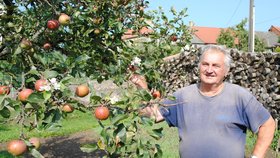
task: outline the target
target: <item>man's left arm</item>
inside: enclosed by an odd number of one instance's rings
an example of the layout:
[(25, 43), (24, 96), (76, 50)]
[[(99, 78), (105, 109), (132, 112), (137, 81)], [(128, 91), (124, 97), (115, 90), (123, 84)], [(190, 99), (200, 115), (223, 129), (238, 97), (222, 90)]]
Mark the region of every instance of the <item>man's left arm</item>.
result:
[(259, 130), (257, 135), (257, 139), (252, 155), (256, 156), (258, 158), (264, 158), (265, 156), (265, 154), (271, 143), (273, 139), (274, 135), (275, 127), (275, 123), (274, 119), (270, 116), (270, 117), (264, 124), (259, 127)]

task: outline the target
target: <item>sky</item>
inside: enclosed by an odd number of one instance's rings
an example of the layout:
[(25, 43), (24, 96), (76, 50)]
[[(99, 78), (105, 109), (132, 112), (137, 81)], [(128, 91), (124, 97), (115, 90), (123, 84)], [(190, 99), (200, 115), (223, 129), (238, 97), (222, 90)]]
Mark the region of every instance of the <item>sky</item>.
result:
[[(249, 17), (249, 8), (250, 0), (149, 0), (149, 6), (148, 10), (150, 9), (154, 10), (161, 6), (167, 15), (171, 15), (169, 12), (170, 8), (173, 7), (178, 11), (182, 10), (184, 8), (188, 8), (187, 11), (188, 16), (185, 18), (185, 22), (187, 25), (190, 21), (194, 22), (194, 26), (200, 26), (213, 27), (224, 28), (236, 26), (238, 24), (244, 19)], [(272, 25), (280, 27), (280, 0), (254, 0), (255, 8), (255, 31), (268, 31)], [(248, 30), (249, 21), (246, 26)]]

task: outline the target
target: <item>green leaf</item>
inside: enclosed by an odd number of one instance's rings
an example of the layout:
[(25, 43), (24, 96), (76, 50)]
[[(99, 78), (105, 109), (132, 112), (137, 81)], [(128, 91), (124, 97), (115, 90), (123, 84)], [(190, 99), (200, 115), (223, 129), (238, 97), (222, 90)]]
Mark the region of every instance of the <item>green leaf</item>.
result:
[(43, 94), (44, 99), (46, 102), (49, 98), (50, 100), (51, 94), (51, 92), (49, 91), (44, 91)]
[(163, 153), (162, 152), (160, 145), (156, 144), (155, 145), (156, 147), (154, 153), (155, 153), (155, 157), (157, 158), (161, 158)]
[(88, 153), (93, 152), (98, 149), (98, 147), (96, 143), (91, 143), (93, 144), (86, 144), (81, 146), (80, 149), (84, 152)]
[(11, 114), (10, 110), (8, 108), (4, 107), (4, 108), (0, 110), (0, 115), (5, 118), (9, 118)]
[(112, 124), (116, 125), (117, 124), (121, 121), (124, 120), (130, 116), (126, 115), (117, 115), (117, 116), (112, 118)]
[(84, 55), (80, 55), (78, 58), (77, 57), (75, 62), (81, 62), (86, 61), (91, 58), (87, 55), (86, 54), (82, 54)]
[(91, 96), (90, 99), (94, 101), (99, 102), (102, 100), (102, 97), (94, 95), (95, 96)]
[(154, 120), (150, 119), (152, 118), (146, 117), (141, 117), (141, 119), (139, 123), (142, 124), (144, 124), (152, 126), (154, 124)]
[(37, 80), (33, 77), (29, 78), (25, 81), (28, 83), (36, 81)]
[(58, 131), (62, 126), (62, 125), (56, 122), (52, 123), (50, 122), (49, 121), (48, 126), (44, 127), (48, 130), (46, 131)]
[(14, 53), (14, 55), (20, 54), (22, 51), (23, 50), (19, 47), (18, 46)]
[(27, 101), (28, 101), (32, 103), (44, 103), (45, 101), (43, 94), (44, 93), (33, 93), (28, 97)]
[(115, 138), (117, 135), (118, 137), (122, 139), (122, 137), (123, 139), (125, 135), (126, 137), (126, 129), (123, 123), (122, 123), (118, 125), (116, 131), (115, 129), (113, 134)]
[[(2, 105), (2, 103), (6, 97), (6, 95), (0, 95), (0, 105)], [(1, 109), (1, 108), (0, 107), (0, 109)]]
[(30, 152), (33, 157), (38, 158), (44, 158), (43, 154), (42, 156), (41, 153), (39, 151), (34, 148), (30, 151)]
[(156, 140), (160, 139), (163, 135), (162, 132), (163, 128), (161, 127), (162, 128), (154, 129), (150, 132), (149, 130), (148, 133), (149, 133), (151, 137), (155, 138)]
[(43, 76), (48, 79), (57, 77), (58, 76), (58, 72), (49, 70), (45, 70), (47, 71), (42, 72)]
[(99, 149), (104, 150), (105, 150), (106, 145), (104, 144), (102, 140), (98, 140), (97, 144), (99, 148)]
[(31, 69), (28, 73), (28, 74), (39, 75), (39, 72), (37, 70), (33, 69)]

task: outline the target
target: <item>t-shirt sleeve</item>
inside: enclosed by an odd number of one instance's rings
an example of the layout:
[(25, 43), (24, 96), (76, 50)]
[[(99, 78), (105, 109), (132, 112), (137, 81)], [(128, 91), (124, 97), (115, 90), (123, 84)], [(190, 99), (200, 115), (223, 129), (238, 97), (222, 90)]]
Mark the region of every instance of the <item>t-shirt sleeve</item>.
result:
[(255, 133), (257, 133), (259, 129), (259, 127), (267, 121), (271, 115), (270, 114), (268, 110), (253, 96), (252, 96), (245, 108), (244, 114), (245, 122), (248, 128), (254, 132)]
[(172, 127), (178, 127), (177, 118), (177, 112), (176, 105), (168, 107), (160, 107), (160, 112), (165, 119), (165, 120), (171, 128)]

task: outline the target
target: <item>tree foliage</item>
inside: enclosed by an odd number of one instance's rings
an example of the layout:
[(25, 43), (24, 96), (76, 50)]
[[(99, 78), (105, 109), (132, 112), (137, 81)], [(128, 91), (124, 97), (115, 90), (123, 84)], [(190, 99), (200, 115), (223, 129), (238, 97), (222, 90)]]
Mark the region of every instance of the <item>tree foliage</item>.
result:
[[(139, 109), (159, 101), (152, 98), (150, 91), (137, 89), (128, 80), (133, 75), (138, 74), (146, 76), (149, 89), (159, 89), (164, 95), (164, 88), (160, 82), (161, 75), (159, 69), (163, 57), (177, 53), (187, 44), (189, 44), (191, 39), (189, 27), (184, 24), (183, 20), (186, 16), (186, 8), (178, 13), (174, 8), (170, 10), (173, 16), (170, 20), (161, 9), (149, 12), (144, 9), (149, 5), (148, 1), (140, 0), (112, 0), (108, 1), (74, 0), (44, 0), (40, 1), (30, 0), (5, 0), (1, 3), (0, 26), (0, 84), (9, 86), (11, 93), (0, 95), (0, 115), (7, 120), (13, 120), (30, 130), (60, 129), (60, 120), (70, 114), (63, 111), (63, 105), (70, 104), (75, 110), (86, 111), (91, 111), (100, 106), (107, 106), (110, 110), (110, 116), (108, 120), (99, 122), (102, 129), (99, 141), (95, 144), (83, 148), (84, 152), (99, 149), (106, 151), (108, 157), (120, 156), (125, 157), (161, 157), (160, 147), (154, 140), (160, 139), (162, 135), (162, 129), (149, 128), (146, 132), (144, 126), (152, 126), (153, 120), (139, 116)], [(113, 102), (112, 94), (101, 94), (94, 90), (92, 80), (102, 81), (111, 80), (119, 86), (126, 84), (120, 91), (118, 101)], [(70, 23), (64, 24), (60, 23), (58, 29), (50, 29), (46, 26), (49, 20), (58, 20), (62, 13), (70, 16)], [(87, 102), (76, 96), (74, 88), (82, 84), (90, 87), (89, 101)], [(34, 89), (33, 93), (29, 96), (27, 101), (21, 101), (17, 98), (18, 92), (27, 88)], [(127, 68), (136, 57), (142, 61), (135, 73)], [(40, 79), (49, 81), (42, 91), (35, 91), (35, 82)], [(132, 40), (123, 40), (124, 35), (130, 30), (139, 38)], [(21, 139), (26, 139), (25, 133), (19, 133)], [(153, 31), (148, 33), (143, 32), (143, 28)], [(38, 152), (34, 152), (34, 156), (39, 156)], [(141, 137), (146, 133), (147, 137)]]
[[(247, 19), (244, 19), (238, 24), (234, 27), (230, 28), (227, 29), (222, 31), (217, 40), (217, 43), (223, 45), (224, 45), (230, 48), (236, 48), (239, 50), (244, 51), (248, 51), (248, 39), (249, 35), (247, 30), (245, 28), (246, 22), (247, 24)], [(265, 45), (263, 41), (262, 41), (257, 37), (255, 37), (255, 51), (257, 52), (261, 52), (265, 51)]]

